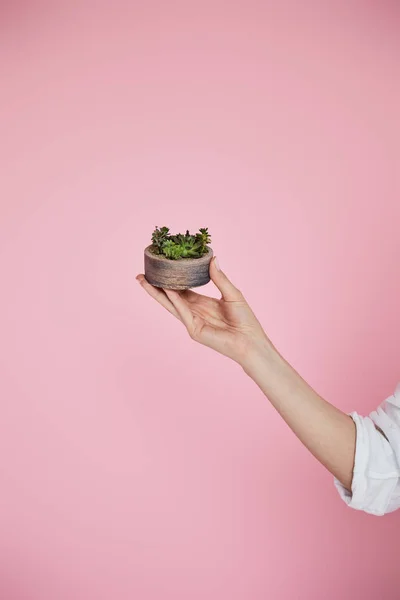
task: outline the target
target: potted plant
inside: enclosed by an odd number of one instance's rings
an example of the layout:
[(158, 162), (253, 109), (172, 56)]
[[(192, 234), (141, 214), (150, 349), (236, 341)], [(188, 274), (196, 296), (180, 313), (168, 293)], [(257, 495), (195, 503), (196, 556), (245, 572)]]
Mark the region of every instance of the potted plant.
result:
[(152, 234), (150, 245), (145, 248), (144, 255), (145, 278), (148, 282), (157, 287), (179, 290), (187, 289), (204, 285), (210, 282), (209, 267), (213, 252), (209, 246), (211, 239), (207, 228), (201, 228), (198, 233), (191, 235), (188, 230), (183, 234), (171, 235), (168, 227), (156, 227)]

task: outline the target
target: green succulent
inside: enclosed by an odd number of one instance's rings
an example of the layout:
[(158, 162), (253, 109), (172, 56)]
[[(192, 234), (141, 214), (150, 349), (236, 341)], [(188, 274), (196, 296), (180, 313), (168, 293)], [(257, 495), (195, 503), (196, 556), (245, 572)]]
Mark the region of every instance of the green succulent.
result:
[(181, 258), (183, 255), (183, 248), (172, 240), (167, 240), (164, 244), (162, 251), (162, 252), (167, 258), (175, 260)]
[(156, 227), (152, 235), (152, 248), (155, 253), (164, 255), (166, 258), (174, 260), (184, 258), (199, 258), (208, 252), (208, 244), (211, 244), (211, 238), (208, 232), (208, 228), (202, 228), (194, 235), (190, 234), (188, 229), (184, 235), (180, 233), (173, 235), (169, 234), (169, 228), (165, 227), (160, 228)]
[(211, 242), (211, 238), (208, 232), (208, 228), (200, 228), (199, 232), (196, 236), (197, 240), (200, 242), (202, 246), (206, 246), (207, 245)]
[(157, 225), (153, 232), (151, 240), (154, 251), (157, 254), (162, 254), (163, 247), (165, 243), (168, 239), (169, 233), (169, 227), (164, 227), (158, 228)]

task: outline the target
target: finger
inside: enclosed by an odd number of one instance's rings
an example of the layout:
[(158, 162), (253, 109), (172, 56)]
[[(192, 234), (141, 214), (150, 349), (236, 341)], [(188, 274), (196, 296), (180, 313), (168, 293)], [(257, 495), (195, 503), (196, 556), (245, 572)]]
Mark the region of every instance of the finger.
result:
[(186, 299), (179, 293), (177, 291), (168, 289), (164, 289), (165, 292), (172, 304), (176, 310), (181, 320), (184, 324), (191, 335), (193, 331), (194, 318), (191, 310)]
[(143, 274), (139, 274), (136, 278), (145, 291), (152, 297), (162, 306), (178, 319), (181, 320), (179, 315), (177, 311), (172, 303), (161, 288), (158, 288), (150, 284), (145, 278)]
[(211, 261), (209, 270), (211, 279), (221, 293), (224, 300), (229, 301), (238, 301), (243, 300), (243, 296), (241, 292), (237, 289), (220, 268), (217, 261), (216, 256)]

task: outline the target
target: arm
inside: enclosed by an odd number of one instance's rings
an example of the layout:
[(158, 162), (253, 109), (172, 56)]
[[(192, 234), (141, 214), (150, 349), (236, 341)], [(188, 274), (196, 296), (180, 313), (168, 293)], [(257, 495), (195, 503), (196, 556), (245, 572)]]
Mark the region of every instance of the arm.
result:
[(241, 292), (232, 283), (213, 259), (210, 265), (210, 277), (221, 293), (221, 299), (211, 298), (188, 290), (184, 292), (157, 289), (149, 284), (141, 274), (136, 277), (147, 293), (184, 324), (191, 338), (197, 342), (207, 346), (237, 362), (259, 387), (298, 438), (319, 461), (333, 474), (339, 493), (349, 506), (367, 512), (378, 515), (400, 508), (400, 390), (381, 407), (367, 418), (353, 413), (349, 416), (333, 406), (315, 392), (275, 349)]
[(267, 340), (263, 344), (250, 350), (248, 358), (242, 364), (244, 371), (252, 378), (295, 434), (315, 457), (350, 491), (351, 485), (355, 455), (356, 437), (356, 429), (353, 419), (326, 401), (313, 390), (276, 350)]
[(222, 353), (236, 361), (255, 382), (300, 440), (325, 467), (350, 491), (351, 486), (356, 444), (356, 429), (352, 418), (330, 404), (318, 395), (282, 357), (273, 346), (241, 293), (219, 268), (214, 259), (210, 266), (210, 276), (222, 295), (221, 300), (205, 297), (190, 291), (179, 293), (169, 290), (162, 291), (151, 286), (142, 275), (137, 278), (147, 292), (175, 316), (183, 322), (192, 338)]

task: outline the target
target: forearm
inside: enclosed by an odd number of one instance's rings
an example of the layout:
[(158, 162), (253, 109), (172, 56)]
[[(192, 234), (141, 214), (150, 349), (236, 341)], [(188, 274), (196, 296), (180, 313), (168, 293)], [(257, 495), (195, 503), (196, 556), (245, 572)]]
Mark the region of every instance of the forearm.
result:
[(356, 439), (356, 429), (353, 419), (320, 397), (288, 363), (267, 340), (262, 346), (252, 351), (242, 366), (244, 370), (256, 383), (298, 438), (309, 450), (347, 489), (351, 489), (354, 463)]

